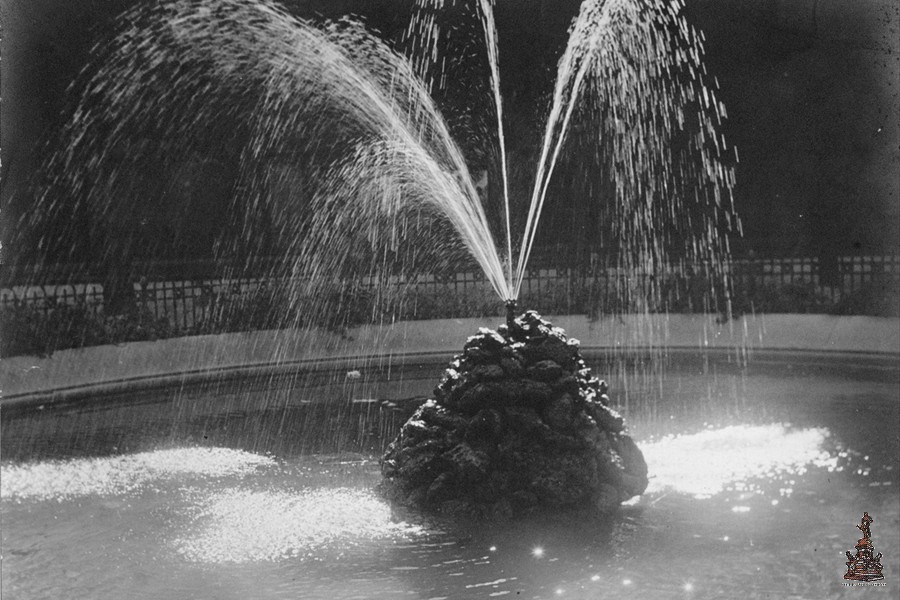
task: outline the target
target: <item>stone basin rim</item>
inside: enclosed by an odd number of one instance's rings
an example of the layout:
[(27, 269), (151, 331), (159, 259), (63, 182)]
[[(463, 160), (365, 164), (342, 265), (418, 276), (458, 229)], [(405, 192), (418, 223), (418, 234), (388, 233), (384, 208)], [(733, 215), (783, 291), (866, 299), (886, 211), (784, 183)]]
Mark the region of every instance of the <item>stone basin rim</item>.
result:
[[(371, 369), (390, 362), (395, 366), (445, 366), (459, 351), (414, 351), (403, 353), (392, 352), (295, 359), (212, 366), (153, 374), (114, 378), (95, 382), (41, 389), (1, 395), (0, 409), (7, 414), (38, 409), (49, 404), (73, 404), (94, 398), (115, 397), (132, 392), (143, 392), (174, 387), (201, 385), (207, 383), (290, 375), (301, 373), (339, 374), (359, 369)], [(806, 365), (835, 365), (862, 368), (900, 377), (900, 353), (840, 350), (816, 350), (773, 348), (753, 348), (744, 359), (748, 365), (771, 363), (787, 364), (792, 358)], [(667, 358), (699, 357), (736, 364), (740, 357), (734, 348), (710, 347), (706, 348), (667, 346), (662, 355)], [(653, 348), (649, 346), (622, 348), (606, 346), (582, 345), (581, 350), (585, 356), (592, 359), (614, 352), (622, 358), (633, 358), (648, 354)]]

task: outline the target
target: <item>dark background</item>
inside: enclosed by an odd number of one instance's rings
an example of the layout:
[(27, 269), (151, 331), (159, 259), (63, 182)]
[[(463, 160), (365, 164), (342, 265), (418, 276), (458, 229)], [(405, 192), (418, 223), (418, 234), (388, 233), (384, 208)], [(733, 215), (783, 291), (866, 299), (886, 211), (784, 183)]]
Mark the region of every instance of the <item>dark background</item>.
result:
[[(685, 12), (691, 23), (705, 32), (707, 70), (717, 78), (729, 118), (724, 127), (729, 142), (740, 150), (734, 203), (744, 225), (744, 238), (731, 240), (737, 253), (828, 257), (837, 254), (897, 254), (900, 225), (900, 54), (898, 4), (893, 0), (687, 0)], [(28, 248), (9, 247), (18, 217), (28, 199), (27, 183), (41, 162), (40, 141), (53, 133), (66, 111), (66, 89), (89, 58), (92, 43), (109, 30), (114, 17), (136, 0), (2, 0), (2, 179), (0, 236), (8, 262), (33, 260)], [(500, 43), (500, 66), (508, 121), (518, 127), (536, 127), (571, 20), (581, 3), (574, 0), (499, 0), (496, 11)], [(410, 2), (381, 0), (295, 0), (282, 3), (301, 17), (323, 18), (355, 13), (387, 38), (397, 40), (408, 22)], [(571, 223), (549, 219), (547, 236), (561, 235)]]

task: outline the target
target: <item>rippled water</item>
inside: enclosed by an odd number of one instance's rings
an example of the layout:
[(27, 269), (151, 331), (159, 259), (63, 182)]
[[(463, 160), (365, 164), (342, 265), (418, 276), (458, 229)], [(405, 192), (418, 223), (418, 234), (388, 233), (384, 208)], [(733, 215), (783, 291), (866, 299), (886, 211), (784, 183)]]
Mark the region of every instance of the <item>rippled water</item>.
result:
[[(655, 417), (631, 419), (653, 476), (649, 491), (628, 503), (615, 518), (604, 522), (575, 515), (543, 516), (501, 525), (452, 527), (407, 515), (397, 515), (372, 491), (379, 479), (376, 455), (365, 453), (284, 455), (215, 446), (176, 446), (123, 454), (2, 463), (2, 590), (5, 598), (492, 598), (612, 598), (627, 594), (642, 598), (855, 597), (861, 590), (842, 587), (845, 553), (858, 538), (855, 525), (865, 510), (875, 518), (872, 529), (876, 550), (883, 553), (887, 588), (871, 588), (864, 593), (894, 594), (900, 581), (900, 508), (896, 430), (898, 385), (891, 381), (862, 381), (834, 376), (671, 375), (671, 406), (663, 404)], [(722, 399), (733, 388), (774, 399), (768, 407), (741, 408), (742, 398)], [(703, 419), (687, 419), (691, 410), (666, 411), (693, 402)], [(668, 433), (657, 435), (659, 422), (670, 422)]]

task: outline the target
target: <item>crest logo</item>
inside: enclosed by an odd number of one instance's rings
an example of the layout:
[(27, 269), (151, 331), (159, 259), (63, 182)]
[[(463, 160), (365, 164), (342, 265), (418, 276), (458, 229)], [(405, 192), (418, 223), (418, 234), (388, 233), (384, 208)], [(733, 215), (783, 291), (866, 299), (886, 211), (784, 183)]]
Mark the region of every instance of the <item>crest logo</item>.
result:
[(855, 545), (856, 555), (852, 555), (850, 551), (846, 551), (847, 561), (847, 571), (842, 578), (847, 580), (862, 581), (868, 582), (881, 580), (884, 578), (882, 573), (883, 567), (880, 561), (882, 557), (881, 553), (875, 554), (871, 536), (870, 525), (874, 520), (865, 511), (861, 523), (856, 526), (862, 532), (863, 536)]

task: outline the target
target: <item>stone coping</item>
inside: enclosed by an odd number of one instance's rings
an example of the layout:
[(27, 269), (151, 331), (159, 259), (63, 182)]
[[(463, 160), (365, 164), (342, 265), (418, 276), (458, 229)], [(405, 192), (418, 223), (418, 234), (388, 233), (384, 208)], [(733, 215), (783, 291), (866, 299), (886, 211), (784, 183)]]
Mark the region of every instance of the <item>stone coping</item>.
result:
[[(483, 319), (451, 319), (400, 322), (390, 326), (366, 326), (353, 329), (343, 336), (330, 332), (277, 330), (198, 336), (64, 350), (47, 357), (20, 356), (0, 360), (0, 390), (3, 406), (27, 399), (51, 398), (67, 391), (97, 391), (109, 386), (121, 389), (136, 385), (180, 383), (197, 378), (220, 376), (225, 373), (248, 372), (283, 364), (304, 364), (312, 367), (353, 369), (353, 365), (377, 357), (380, 361), (404, 360), (412, 356), (457, 354), (464, 341), (480, 327), (494, 328), (502, 322), (502, 317)], [(555, 325), (563, 328), (586, 349), (631, 349), (662, 348), (683, 351), (740, 351), (752, 361), (753, 351), (763, 350), (860, 354), (900, 355), (900, 319), (854, 316), (768, 314), (745, 316), (722, 324), (712, 315), (627, 315), (591, 320), (582, 315), (549, 317)]]

